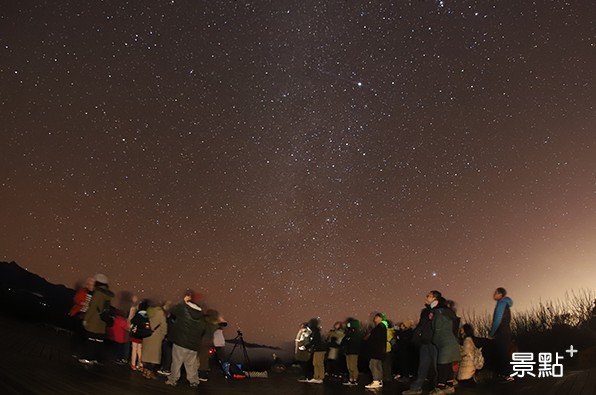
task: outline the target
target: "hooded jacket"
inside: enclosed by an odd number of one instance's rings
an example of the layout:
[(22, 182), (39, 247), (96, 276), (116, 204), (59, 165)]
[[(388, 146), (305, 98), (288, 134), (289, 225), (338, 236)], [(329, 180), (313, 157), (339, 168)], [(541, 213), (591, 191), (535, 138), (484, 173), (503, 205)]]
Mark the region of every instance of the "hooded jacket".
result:
[(510, 335), (511, 333), (510, 322), (511, 324), (511, 313), (510, 308), (513, 304), (512, 299), (506, 296), (497, 301), (494, 312), (493, 317), (493, 323), (489, 335), (492, 337), (503, 335)]
[(171, 325), (169, 326), (168, 339), (178, 346), (195, 351), (199, 351), (202, 339), (206, 330), (206, 322), (201, 308), (192, 302), (183, 302), (172, 307), (170, 311), (172, 316)]
[(84, 326), (87, 331), (95, 334), (102, 335), (106, 335), (106, 326), (105, 322), (101, 320), (100, 315), (104, 308), (105, 307), (109, 307), (111, 300), (114, 296), (114, 295), (108, 288), (107, 284), (96, 283), (92, 298), (89, 304), (88, 310), (86, 312), (84, 318)]

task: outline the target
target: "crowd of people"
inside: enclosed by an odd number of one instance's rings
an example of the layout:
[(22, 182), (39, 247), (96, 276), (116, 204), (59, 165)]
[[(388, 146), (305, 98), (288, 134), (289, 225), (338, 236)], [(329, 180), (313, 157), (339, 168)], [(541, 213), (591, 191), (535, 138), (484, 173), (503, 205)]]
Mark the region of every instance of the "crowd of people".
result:
[[(476, 371), (482, 368), (483, 355), (471, 324), (461, 324), (461, 319), (457, 316), (454, 302), (445, 299), (439, 291), (431, 290), (426, 295), (417, 325), (411, 319), (394, 325), (381, 311), (373, 315), (370, 323), (364, 324), (352, 317), (335, 323), (327, 333), (323, 333), (320, 319), (314, 318), (302, 324), (296, 336), (294, 354), (303, 371), (301, 382), (319, 384), (327, 380), (343, 381), (345, 386), (357, 386), (360, 374), (369, 374), (371, 379), (365, 389), (380, 389), (389, 379), (409, 383), (409, 389), (402, 391), (404, 395), (422, 394), (424, 385), (432, 387), (431, 395), (454, 394), (456, 385), (474, 385)], [(172, 305), (168, 302), (157, 303), (132, 297), (127, 307), (118, 309), (112, 305), (115, 295), (109, 288), (108, 277), (98, 273), (76, 292), (70, 315), (75, 329), (73, 338), (75, 355), (80, 363), (86, 365), (102, 364), (109, 357), (116, 362), (142, 374), (146, 379), (157, 379), (159, 375), (166, 376), (166, 385), (175, 386), (180, 379), (182, 368), (191, 387), (197, 387), (201, 381), (208, 381), (210, 351), (214, 350), (216, 357), (222, 362), (225, 343), (222, 330), (227, 324), (216, 310), (203, 308), (198, 305), (195, 292), (186, 290), (179, 303)], [(495, 307), (492, 326), (485, 347), (489, 344), (492, 351), (493, 369), (503, 380), (511, 380), (509, 356), (511, 311), (512, 302), (504, 288), (497, 288), (494, 293)]]
[[(368, 389), (378, 389), (383, 387), (383, 382), (394, 379), (409, 384), (409, 388), (401, 393), (405, 395), (422, 394), (424, 385), (431, 387), (430, 395), (454, 394), (457, 385), (468, 386), (474, 385), (477, 370), (482, 369), (484, 364), (483, 347), (491, 352), (492, 368), (500, 380), (511, 382), (509, 354), (511, 340), (511, 307), (513, 303), (504, 288), (496, 288), (493, 297), (496, 303), (489, 335), (485, 340), (476, 338), (473, 327), (468, 323), (462, 325), (461, 319), (457, 316), (454, 302), (445, 299), (439, 291), (433, 290), (426, 294), (423, 308), (416, 327), (411, 319), (394, 325), (382, 312), (374, 314), (369, 327), (363, 328), (359, 320), (352, 318), (336, 322), (328, 333), (323, 334), (320, 319), (315, 318), (301, 324), (295, 339), (295, 358), (302, 367), (303, 375), (299, 382), (319, 384), (327, 380), (343, 380), (345, 386), (357, 386), (361, 367), (369, 371), (371, 381), (364, 387)], [(366, 366), (362, 361), (369, 361)]]
[(195, 293), (191, 290), (185, 291), (180, 302), (171, 306), (169, 302), (159, 303), (148, 300), (140, 300), (136, 297), (132, 297), (126, 309), (117, 309), (112, 304), (115, 295), (109, 288), (107, 277), (100, 273), (87, 280), (85, 286), (77, 291), (74, 298), (74, 304), (69, 314), (72, 318), (74, 330), (73, 343), (74, 356), (84, 365), (101, 365), (109, 358), (122, 365), (129, 365), (131, 370), (141, 372), (146, 379), (157, 379), (159, 375), (167, 377), (165, 384), (176, 387), (181, 375), (182, 366), (186, 373), (186, 377), (191, 387), (197, 387), (201, 381), (208, 381), (210, 350), (214, 344), (219, 346), (215, 348), (218, 359), (222, 357), (221, 350), (224, 344), (222, 330), (227, 324), (217, 311), (212, 309), (204, 309), (197, 304)]

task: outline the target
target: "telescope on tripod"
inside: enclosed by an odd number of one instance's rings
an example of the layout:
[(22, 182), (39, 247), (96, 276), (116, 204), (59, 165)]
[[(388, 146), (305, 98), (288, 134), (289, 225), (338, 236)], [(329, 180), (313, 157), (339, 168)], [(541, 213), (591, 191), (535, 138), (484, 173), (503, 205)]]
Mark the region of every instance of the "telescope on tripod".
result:
[[(226, 361), (230, 370), (227, 372), (224, 371), (228, 377), (231, 376), (235, 378), (243, 378), (245, 377), (250, 378), (250, 375), (248, 367), (250, 366), (250, 361), (247, 350), (242, 331), (238, 328), (236, 337), (230, 341), (235, 343)], [(243, 362), (242, 367), (243, 367), (242, 371), (236, 373), (232, 372), (236, 369), (236, 370), (240, 370), (232, 362), (232, 358), (236, 350), (239, 346), (242, 350)]]

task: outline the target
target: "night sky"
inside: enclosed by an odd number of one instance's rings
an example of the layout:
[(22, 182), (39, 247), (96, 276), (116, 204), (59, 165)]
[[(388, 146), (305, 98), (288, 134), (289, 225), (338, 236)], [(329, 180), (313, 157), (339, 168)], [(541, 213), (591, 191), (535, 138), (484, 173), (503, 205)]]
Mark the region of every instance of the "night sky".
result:
[(0, 260), (13, 261), (53, 282), (70, 285), (98, 272), (108, 275), (113, 291), (129, 290), (146, 297), (173, 298), (190, 286), (205, 295), (204, 303), (220, 310), (230, 323), (229, 338), (241, 327), (247, 341), (275, 343), (293, 339), (299, 323), (319, 315), (325, 328), (350, 315), (366, 320), (371, 311), (382, 310), (395, 320), (416, 319), (428, 290), (437, 289), (458, 302), (460, 310), (491, 311), (493, 289), (507, 287), (518, 311), (540, 301), (562, 296), (566, 290), (594, 287), (596, 276), (596, 26), (594, 1), (271, 1), (7, 1), (0, 10)]

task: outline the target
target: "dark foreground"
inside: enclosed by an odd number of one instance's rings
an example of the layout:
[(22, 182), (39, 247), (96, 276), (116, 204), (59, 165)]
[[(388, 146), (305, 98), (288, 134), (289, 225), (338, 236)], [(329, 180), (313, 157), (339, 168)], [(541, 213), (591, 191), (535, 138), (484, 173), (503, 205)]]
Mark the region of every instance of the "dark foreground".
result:
[[(363, 376), (359, 387), (347, 388), (336, 382), (320, 384), (297, 383), (298, 372), (291, 369), (285, 373), (269, 374), (268, 378), (225, 380), (221, 374), (214, 373), (209, 381), (201, 384), (198, 389), (191, 389), (183, 377), (176, 387), (167, 387), (162, 380), (146, 380), (139, 373), (130, 371), (127, 367), (108, 363), (103, 366), (83, 367), (70, 355), (68, 334), (48, 327), (27, 323), (22, 323), (0, 315), (0, 394), (66, 394), (70, 395), (87, 394), (141, 394), (145, 395), (162, 394), (251, 394), (318, 395), (344, 394), (348, 395), (365, 394), (400, 394), (406, 385), (398, 382), (386, 383), (382, 390), (370, 391), (363, 387), (368, 378)], [(482, 394), (495, 395), (539, 394), (556, 395), (596, 395), (596, 368), (588, 371), (570, 372), (562, 378), (519, 380), (508, 384), (487, 383), (471, 388), (457, 388), (457, 394), (466, 395)]]

